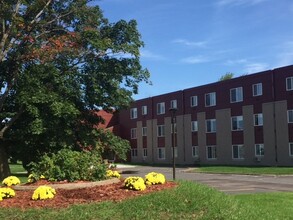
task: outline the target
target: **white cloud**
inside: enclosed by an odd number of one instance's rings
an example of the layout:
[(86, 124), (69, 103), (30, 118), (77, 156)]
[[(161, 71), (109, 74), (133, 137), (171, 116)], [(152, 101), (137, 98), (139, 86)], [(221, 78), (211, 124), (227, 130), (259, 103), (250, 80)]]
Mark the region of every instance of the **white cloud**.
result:
[(268, 69), (269, 67), (269, 65), (265, 63), (247, 63), (244, 67), (244, 72), (247, 73), (254, 73), (263, 71)]
[(158, 54), (156, 54), (148, 50), (141, 50), (140, 53), (141, 57), (144, 58), (155, 60), (159, 60), (158, 61), (162, 60), (166, 60), (167, 59), (163, 56)]
[(266, 1), (268, 0), (219, 0), (217, 3), (218, 6), (238, 6), (251, 5), (255, 5)]
[(194, 56), (188, 57), (181, 59), (181, 62), (190, 64), (194, 64), (203, 63), (209, 62), (212, 60), (207, 57), (199, 55), (200, 56)]
[(176, 39), (171, 42), (173, 43), (182, 44), (182, 45), (194, 47), (205, 47), (207, 43), (207, 41), (191, 41), (184, 39)]
[(281, 48), (282, 52), (281, 52), (277, 55), (278, 63), (277, 61), (277, 66), (281, 66), (292, 65), (293, 61), (293, 41), (286, 41), (288, 42), (284, 42)]
[(223, 64), (231, 66), (234, 65), (244, 64), (248, 62), (246, 59), (239, 59), (235, 60), (228, 60)]

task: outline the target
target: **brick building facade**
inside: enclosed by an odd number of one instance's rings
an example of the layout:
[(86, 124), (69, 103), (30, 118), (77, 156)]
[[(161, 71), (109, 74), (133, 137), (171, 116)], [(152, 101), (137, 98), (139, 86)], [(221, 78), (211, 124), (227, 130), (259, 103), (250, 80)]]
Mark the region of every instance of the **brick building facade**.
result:
[(130, 108), (119, 113), (120, 136), (131, 141), (131, 162), (171, 164), (172, 158), (172, 128), (170, 108), (176, 107), (176, 127), (175, 131), (176, 143), (175, 156), (177, 164), (200, 164), (245, 165), (272, 165), (289, 166), (293, 165), (293, 65), (243, 76), (210, 84), (139, 100), (132, 103)]

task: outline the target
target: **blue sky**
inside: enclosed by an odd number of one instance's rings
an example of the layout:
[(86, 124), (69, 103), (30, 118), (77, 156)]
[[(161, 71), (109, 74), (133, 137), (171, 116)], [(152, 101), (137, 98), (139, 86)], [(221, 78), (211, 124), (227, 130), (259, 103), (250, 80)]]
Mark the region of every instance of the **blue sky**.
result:
[(101, 0), (96, 1), (110, 22), (115, 22), (121, 19), (128, 21), (134, 18), (138, 23), (138, 29), (146, 46), (141, 51), (141, 62), (144, 67), (150, 69), (152, 85), (142, 83), (139, 88), (139, 94), (134, 96), (134, 99), (140, 99), (215, 82), (227, 72), (231, 72), (238, 76), (293, 64), (293, 0), (288, 0)]

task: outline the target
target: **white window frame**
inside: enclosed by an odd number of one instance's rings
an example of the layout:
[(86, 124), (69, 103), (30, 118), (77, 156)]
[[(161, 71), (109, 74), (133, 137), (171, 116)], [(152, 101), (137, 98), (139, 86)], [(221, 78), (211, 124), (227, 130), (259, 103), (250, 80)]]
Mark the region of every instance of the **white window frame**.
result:
[(170, 107), (174, 109), (177, 109), (177, 100), (171, 100), (170, 103)]
[(131, 135), (131, 139), (137, 139), (137, 128), (131, 128), (131, 132), (130, 130)]
[(289, 110), (287, 111), (288, 123), (293, 123), (293, 110)]
[(198, 121), (191, 121), (191, 132), (197, 132), (198, 130)]
[[(207, 119), (206, 122), (206, 133), (215, 133), (216, 131), (216, 119)], [(209, 130), (209, 126), (210, 124), (210, 128)]]
[(132, 148), (131, 151), (131, 158), (134, 158), (138, 156), (138, 149), (136, 148)]
[(205, 96), (205, 107), (217, 106), (216, 105), (216, 92), (212, 92), (210, 93), (206, 93)]
[[(241, 87), (236, 87), (238, 88), (234, 88), (230, 89), (230, 103), (235, 103), (244, 101), (243, 100), (243, 88)], [(233, 93), (235, 93), (235, 100), (234, 98)]]
[[(176, 147), (174, 147), (175, 158), (178, 158), (178, 148)], [(173, 147), (171, 147), (171, 158), (173, 158)]]
[(147, 127), (142, 127), (142, 136), (147, 136)]
[(190, 99), (190, 106), (193, 107), (197, 106), (198, 104), (198, 97), (196, 96), (191, 96)]
[(293, 142), (290, 142), (289, 145), (289, 156), (292, 157), (293, 157)]
[(192, 146), (192, 157), (195, 158), (199, 158), (199, 147), (197, 146)]
[(165, 160), (166, 155), (165, 152), (165, 148), (163, 147), (158, 147), (157, 150), (157, 154), (158, 160)]
[(261, 113), (257, 113), (259, 114), (254, 114), (254, 126), (263, 126), (263, 114)]
[(261, 96), (263, 94), (262, 83), (256, 83), (258, 84), (253, 84), (252, 86), (253, 96)]
[(164, 137), (165, 135), (165, 125), (157, 125), (157, 137)]
[[(232, 159), (238, 159), (236, 160), (243, 159), (244, 159), (244, 145), (232, 145)], [(233, 157), (235, 156), (234, 151), (236, 147), (237, 149), (236, 148), (237, 152), (237, 157)]]
[(142, 115), (147, 115), (147, 106), (142, 106)]
[[(211, 146), (206, 146), (206, 152), (207, 160), (213, 160), (217, 159), (217, 149), (215, 145), (209, 145)], [(211, 157), (209, 157), (209, 149), (211, 149)]]
[(130, 119), (136, 119), (137, 117), (137, 108), (131, 108), (130, 111)]
[(165, 102), (160, 102), (162, 103), (157, 103), (157, 115), (165, 114)]
[[(231, 130), (234, 131), (239, 131), (243, 130), (243, 116), (232, 116), (231, 119)], [(236, 128), (234, 128), (234, 119), (236, 123)]]
[(145, 158), (149, 155), (148, 154), (147, 148), (143, 148), (143, 158)]
[[(177, 132), (177, 123), (174, 123), (175, 135)], [(173, 126), (171, 122), (171, 134), (173, 134)]]
[(265, 147), (264, 149), (264, 144), (255, 144), (255, 156), (258, 157), (263, 157), (264, 155)]
[(286, 80), (286, 91), (292, 91), (293, 89), (293, 76), (291, 77), (287, 77)]

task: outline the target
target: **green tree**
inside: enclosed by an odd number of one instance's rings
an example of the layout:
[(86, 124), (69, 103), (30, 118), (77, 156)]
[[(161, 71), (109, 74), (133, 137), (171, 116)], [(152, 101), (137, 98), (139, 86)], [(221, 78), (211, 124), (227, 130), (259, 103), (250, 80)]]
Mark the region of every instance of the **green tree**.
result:
[(229, 72), (225, 74), (226, 75), (221, 76), (219, 80), (217, 81), (223, 81), (231, 79), (234, 77), (234, 73), (231, 73)]
[(121, 20), (115, 23), (110, 23), (103, 16), (98, 6), (89, 6), (89, 0), (13, 0), (11, 1), (0, 1), (0, 121), (0, 179), (9, 175), (7, 147), (14, 146), (13, 151), (25, 151), (35, 155), (42, 152), (58, 150), (63, 146), (78, 143), (85, 145), (92, 145), (95, 126), (103, 120), (92, 112), (102, 109), (117, 109), (127, 106), (133, 93), (138, 93), (138, 84), (142, 81), (148, 82), (149, 72), (140, 65), (140, 57), (139, 50), (143, 45), (136, 21), (132, 20), (128, 22)]

